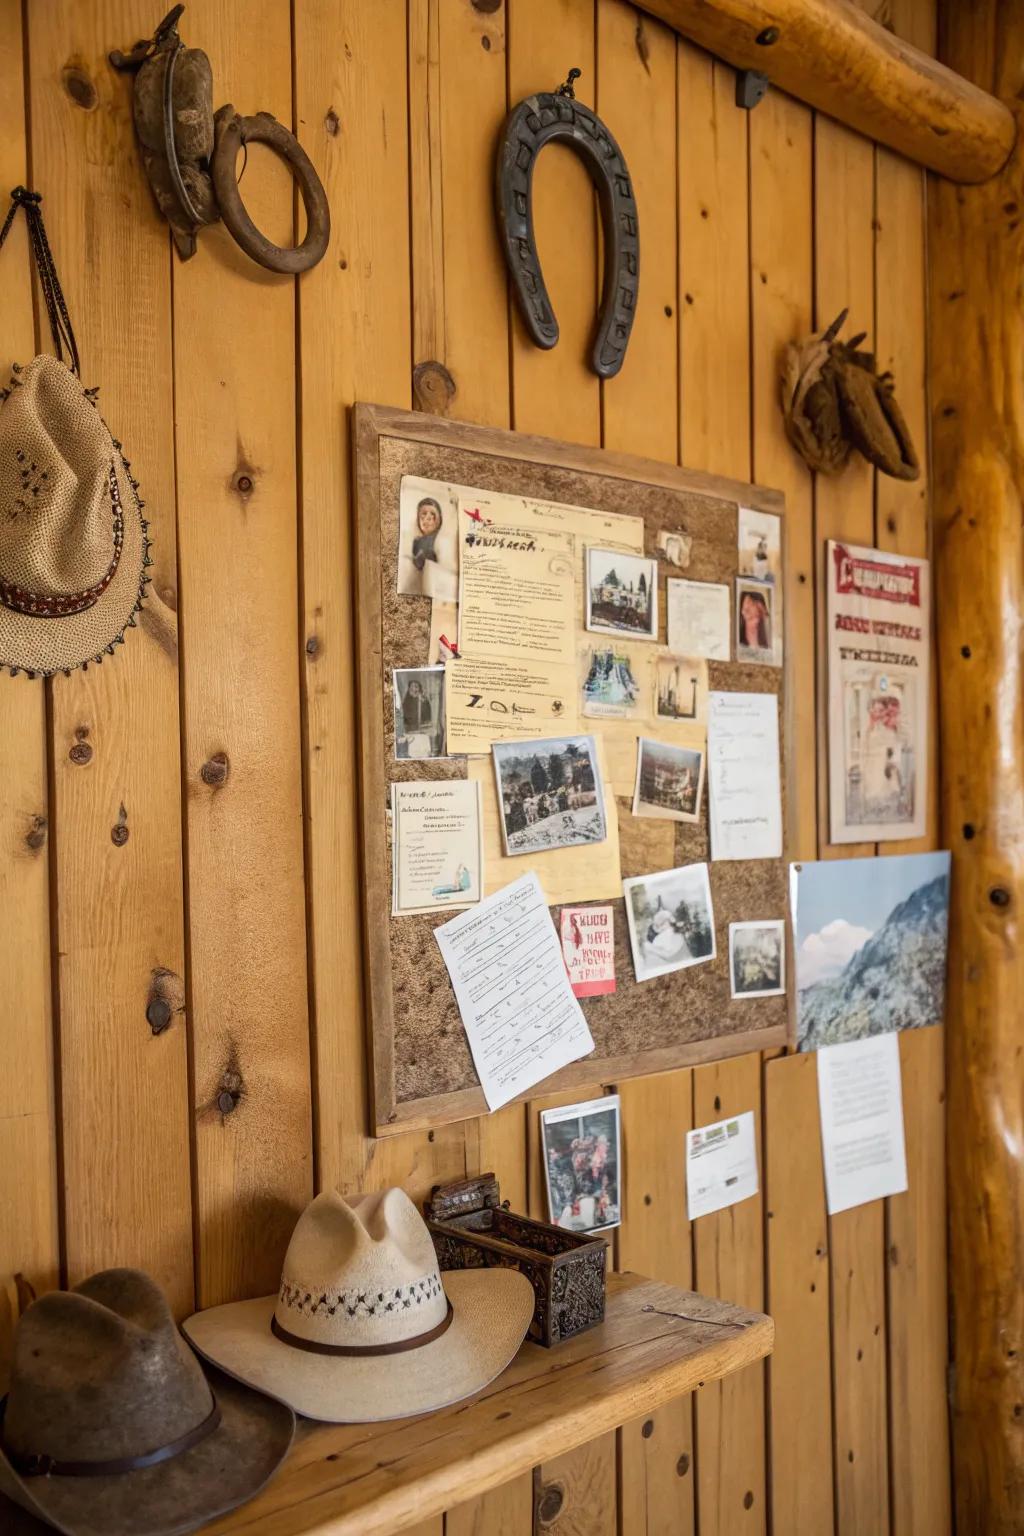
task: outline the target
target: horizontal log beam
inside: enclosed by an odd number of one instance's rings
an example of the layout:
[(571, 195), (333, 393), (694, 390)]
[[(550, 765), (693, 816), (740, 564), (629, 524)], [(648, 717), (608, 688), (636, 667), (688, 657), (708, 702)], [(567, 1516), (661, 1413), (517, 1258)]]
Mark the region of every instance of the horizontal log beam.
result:
[(780, 89), (863, 134), (955, 182), (975, 183), (987, 180), (1004, 168), (1016, 139), (1015, 121), (1007, 105), (885, 29), (849, 0), (662, 0), (640, 0), (640, 8), (670, 24), (675, 30), (737, 68), (761, 71)]

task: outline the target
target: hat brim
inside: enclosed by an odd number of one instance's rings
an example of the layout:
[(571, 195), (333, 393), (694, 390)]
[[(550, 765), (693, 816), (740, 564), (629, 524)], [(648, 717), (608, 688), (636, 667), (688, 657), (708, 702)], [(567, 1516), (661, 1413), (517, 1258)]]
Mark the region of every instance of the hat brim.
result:
[[(249, 1500), (269, 1481), (288, 1452), (294, 1435), (295, 1417), (287, 1404), (262, 1397), (223, 1372), (213, 1370), (206, 1372), (222, 1414), (218, 1428), (193, 1449), (154, 1467), (108, 1477), (20, 1477), (0, 1450), (0, 1493), (68, 1536), (183, 1536)], [(34, 1527), (25, 1521), (25, 1534)]]
[(75, 615), (48, 618), (23, 614), (0, 604), (0, 670), (13, 669), (42, 677), (72, 670), (100, 658), (120, 640), (142, 601), (148, 542), (139, 503), (120, 452), (111, 447), (123, 512), (123, 541), (120, 559), (110, 584), (92, 606)]
[(514, 1269), (446, 1271), (442, 1278), (453, 1313), (451, 1326), (439, 1337), (426, 1345), (392, 1355), (333, 1356), (307, 1351), (277, 1338), (270, 1329), (277, 1296), (227, 1304), (193, 1315), (182, 1327), (199, 1354), (248, 1384), (289, 1404), (296, 1412), (310, 1418), (337, 1423), (376, 1422), (417, 1415), (459, 1402), (482, 1389), (508, 1365), (524, 1340), (534, 1311), (535, 1297), (530, 1280)]

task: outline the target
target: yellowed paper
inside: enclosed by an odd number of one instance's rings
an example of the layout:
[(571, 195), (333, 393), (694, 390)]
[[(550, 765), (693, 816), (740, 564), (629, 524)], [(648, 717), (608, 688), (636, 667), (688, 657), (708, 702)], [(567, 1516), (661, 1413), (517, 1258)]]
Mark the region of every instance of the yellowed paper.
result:
[(603, 783), (607, 836), (600, 843), (533, 853), (527, 858), (505, 856), (493, 766), (490, 760), (477, 760), (468, 764), (468, 778), (481, 786), (484, 859), (484, 893), (488, 895), (508, 884), (526, 862), (537, 875), (548, 905), (616, 898), (622, 894), (617, 810), (614, 793), (608, 780), (603, 743), (597, 740), (598, 759)]
[[(599, 718), (607, 772), (614, 794), (634, 799), (637, 769), (637, 743), (640, 736), (655, 737), (671, 745), (704, 748), (708, 692), (708, 665), (700, 658), (680, 658), (667, 651), (637, 642), (604, 641), (597, 637), (589, 637), (578, 650), (580, 709), (581, 718)], [(696, 712), (692, 719), (686, 712), (692, 707)]]
[(491, 742), (541, 737), (576, 728), (576, 675), (574, 666), (500, 658), (461, 658), (445, 665), (445, 689), (448, 755), (490, 753)]
[(505, 524), (482, 526), (467, 520), (463, 523), (459, 599), (459, 654), (464, 659), (496, 659), (572, 665), (574, 644), (574, 539), (570, 534), (520, 528)]

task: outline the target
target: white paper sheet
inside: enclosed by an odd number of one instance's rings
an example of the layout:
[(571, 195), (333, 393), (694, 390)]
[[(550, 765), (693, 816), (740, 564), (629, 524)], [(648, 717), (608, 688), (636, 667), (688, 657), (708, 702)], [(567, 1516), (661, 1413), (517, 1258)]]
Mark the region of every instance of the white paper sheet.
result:
[(709, 700), (708, 729), (708, 770), (710, 790), (711, 851), (713, 860), (769, 859), (782, 857), (782, 828), (778, 718), (778, 700), (774, 693), (712, 693)]
[(888, 1033), (817, 1050), (819, 1102), (828, 1214), (832, 1214), (907, 1190), (907, 1181), (898, 1034)]
[(736, 1204), (757, 1194), (759, 1189), (754, 1112), (748, 1111), (688, 1132), (686, 1138), (686, 1170), (688, 1217), (692, 1220)]
[(558, 937), (536, 875), (532, 871), (466, 912), (435, 929), (435, 936), (449, 972), (480, 1081), (490, 1110), (495, 1110), (555, 1071), (591, 1052), (595, 1047), (585, 1018), (570, 985)]
[(667, 582), (667, 639), (670, 650), (686, 656), (728, 661), (731, 655), (730, 638), (730, 590), (726, 585), (669, 578)]

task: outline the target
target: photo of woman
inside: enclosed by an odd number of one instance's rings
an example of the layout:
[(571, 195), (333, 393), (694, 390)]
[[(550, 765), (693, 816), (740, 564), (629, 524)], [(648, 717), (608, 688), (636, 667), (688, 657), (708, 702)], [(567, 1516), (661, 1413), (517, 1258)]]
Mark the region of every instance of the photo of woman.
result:
[(426, 596), (444, 602), (456, 602), (458, 595), (457, 507), (452, 488), (443, 483), (406, 476), (402, 480), (399, 496), (399, 516), (397, 562), (397, 592), (404, 596)]
[(772, 608), (774, 592), (769, 585), (739, 578), (737, 582), (736, 616), (737, 620), (737, 660), (771, 664), (775, 661)]
[(436, 759), (446, 756), (444, 704), (444, 667), (396, 669), (394, 673), (394, 709), (395, 755), (397, 759)]

